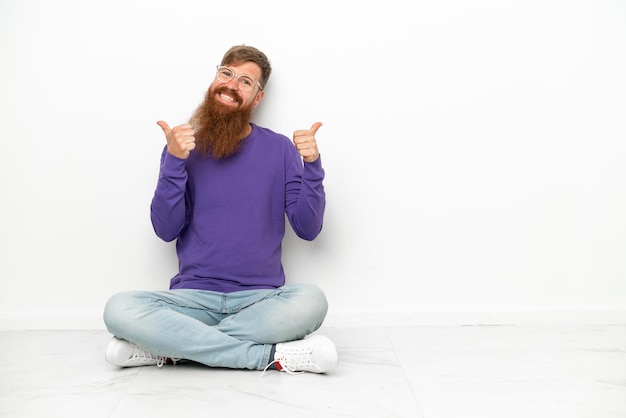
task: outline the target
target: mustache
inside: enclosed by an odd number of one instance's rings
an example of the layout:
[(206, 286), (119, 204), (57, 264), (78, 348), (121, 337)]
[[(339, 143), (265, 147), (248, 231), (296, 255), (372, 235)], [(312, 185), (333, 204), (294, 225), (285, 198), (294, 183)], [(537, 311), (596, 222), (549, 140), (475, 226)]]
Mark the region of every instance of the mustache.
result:
[(237, 90), (233, 90), (225, 86), (220, 86), (222, 87), (217, 87), (215, 90), (215, 94), (218, 94), (223, 93), (233, 98), (237, 103), (241, 104), (243, 103), (243, 99), (240, 94)]

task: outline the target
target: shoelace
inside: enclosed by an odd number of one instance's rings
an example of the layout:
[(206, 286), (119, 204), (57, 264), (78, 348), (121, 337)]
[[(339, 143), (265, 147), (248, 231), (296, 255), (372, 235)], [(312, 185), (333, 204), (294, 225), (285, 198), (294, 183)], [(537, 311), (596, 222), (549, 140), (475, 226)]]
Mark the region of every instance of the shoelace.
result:
[(305, 373), (302, 371), (298, 371), (292, 370), (288, 367), (282, 366), (282, 363), (280, 363), (280, 360), (274, 360), (266, 366), (261, 374), (260, 378), (262, 378), (270, 367), (275, 364), (281, 364), (282, 370), (289, 374), (295, 375)]
[(263, 369), (263, 371), (260, 376), (261, 379), (265, 374), (268, 369), (273, 365), (279, 362), (277, 361), (279, 360), (275, 360), (271, 362)]
[[(133, 353), (132, 359), (135, 360), (137, 359), (143, 361), (157, 360), (157, 367), (162, 367), (168, 359), (162, 356), (157, 356), (151, 353), (146, 351), (139, 347), (135, 345), (135, 349)], [(171, 360), (175, 363), (177, 361)]]
[(311, 349), (300, 348), (302, 349), (295, 350), (288, 353), (279, 353), (279, 357), (267, 365), (264, 369), (260, 377), (262, 377), (271, 366), (278, 363), (286, 373), (294, 375), (304, 373), (304, 370), (297, 370), (302, 367), (306, 368), (310, 365), (313, 364), (310, 357)]
[(297, 369), (308, 368), (312, 363), (309, 352), (304, 352), (302, 353), (295, 353), (288, 356), (284, 356), (279, 360), (282, 360), (280, 364), (289, 373), (302, 373), (303, 371)]

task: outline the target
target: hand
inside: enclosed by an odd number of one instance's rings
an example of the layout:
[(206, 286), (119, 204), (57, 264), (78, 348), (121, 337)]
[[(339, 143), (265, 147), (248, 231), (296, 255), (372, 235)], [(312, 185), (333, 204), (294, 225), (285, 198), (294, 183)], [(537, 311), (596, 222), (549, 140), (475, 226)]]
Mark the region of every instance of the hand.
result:
[(293, 134), (293, 141), (297, 149), (305, 162), (309, 162), (310, 163), (316, 161), (320, 156), (315, 137), (317, 130), (322, 126), (322, 122), (315, 122), (309, 130), (296, 130)]
[(166, 137), (167, 145), (167, 149), (170, 154), (182, 159), (187, 159), (191, 151), (196, 148), (195, 139), (195, 132), (193, 128), (190, 124), (183, 124), (170, 128), (166, 122), (162, 121), (158, 121), (157, 123), (162, 129)]

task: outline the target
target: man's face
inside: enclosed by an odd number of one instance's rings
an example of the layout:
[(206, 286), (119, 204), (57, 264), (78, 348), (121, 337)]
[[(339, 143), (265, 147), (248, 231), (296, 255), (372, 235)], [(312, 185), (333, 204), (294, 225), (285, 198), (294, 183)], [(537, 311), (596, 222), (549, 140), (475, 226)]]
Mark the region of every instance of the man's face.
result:
[(225, 109), (237, 110), (243, 108), (250, 107), (254, 108), (260, 102), (265, 92), (255, 83), (250, 91), (244, 91), (240, 89), (239, 82), (239, 75), (245, 75), (250, 77), (255, 80), (259, 80), (261, 73), (261, 68), (256, 64), (252, 62), (247, 62), (239, 65), (228, 65), (228, 67), (234, 71), (236, 75), (230, 81), (226, 82), (221, 81), (216, 77), (210, 86), (209, 93), (218, 104)]
[(211, 155), (216, 159), (227, 157), (238, 151), (241, 145), (241, 140), (249, 134), (251, 130), (250, 121), (253, 110), (263, 97), (264, 93), (260, 88), (256, 81), (252, 82), (251, 78), (257, 80), (261, 73), (260, 67), (256, 64), (248, 62), (240, 65), (232, 65), (218, 75), (208, 88), (203, 102), (196, 110), (190, 121), (194, 127), (196, 140), (196, 150), (203, 156)]

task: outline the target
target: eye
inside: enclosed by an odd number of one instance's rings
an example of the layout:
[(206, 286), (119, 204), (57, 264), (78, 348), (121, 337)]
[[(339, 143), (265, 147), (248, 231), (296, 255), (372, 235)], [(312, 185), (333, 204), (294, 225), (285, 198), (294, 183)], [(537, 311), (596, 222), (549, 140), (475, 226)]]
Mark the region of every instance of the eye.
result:
[(220, 68), (220, 74), (225, 78), (231, 78), (233, 77), (233, 73), (230, 69), (226, 68), (222, 68), (221, 70)]
[(240, 82), (247, 87), (252, 87), (254, 82), (253, 81), (251, 78), (245, 76), (241, 76), (243, 77), (240, 77)]

